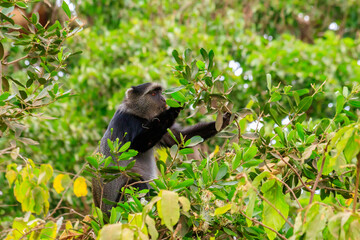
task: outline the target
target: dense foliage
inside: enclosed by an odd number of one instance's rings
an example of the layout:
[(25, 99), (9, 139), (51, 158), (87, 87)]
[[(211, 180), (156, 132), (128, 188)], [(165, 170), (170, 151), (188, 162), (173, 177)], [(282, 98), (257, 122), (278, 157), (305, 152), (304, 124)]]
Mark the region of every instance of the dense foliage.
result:
[[(237, 5), (231, 1), (97, 1), (83, 0), (79, 6), (67, 1), (52, 7), (60, 9), (45, 27), (40, 24), (41, 13), (32, 12), (36, 3), (6, 0), (0, 2), (0, 52), (2, 85), (0, 95), (0, 188), (0, 237), (7, 239), (227, 239), (360, 239), (360, 215), (357, 209), (360, 170), (359, 91), (360, 64), (358, 30), (359, 3), (355, 1), (314, 1), (308, 2), (290, 1), (241, 2)], [(159, 82), (165, 86), (168, 106), (184, 106), (179, 122), (184, 125), (213, 120), (221, 127), (223, 112), (232, 112), (231, 125), (212, 139), (204, 143), (197, 137), (181, 142), (169, 149), (159, 149), (157, 153), (159, 177), (151, 183), (154, 191), (147, 195), (147, 190), (137, 191), (129, 186), (124, 193), (125, 201), (117, 205), (108, 216), (93, 206), (89, 187), (91, 177), (103, 177), (109, 180), (118, 174), (129, 174), (129, 168), (109, 167), (109, 160), (93, 153), (107, 125), (128, 87), (150, 81)], [(136, 154), (126, 144), (119, 148), (117, 141), (110, 146), (122, 161)], [(27, 14), (28, 27), (21, 27), (14, 19), (15, 9), (23, 9)], [(203, 146), (200, 151), (192, 147), (199, 143)], [(78, 18), (86, 23), (84, 30)]]

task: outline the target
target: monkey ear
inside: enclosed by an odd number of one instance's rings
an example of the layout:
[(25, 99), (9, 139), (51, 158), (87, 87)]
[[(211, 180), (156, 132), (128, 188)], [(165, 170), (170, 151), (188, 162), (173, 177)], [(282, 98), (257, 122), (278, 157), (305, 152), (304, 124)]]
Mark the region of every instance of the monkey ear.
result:
[(133, 88), (129, 88), (126, 92), (125, 95), (126, 93), (126, 98), (131, 98), (132, 97), (134, 93), (134, 89)]

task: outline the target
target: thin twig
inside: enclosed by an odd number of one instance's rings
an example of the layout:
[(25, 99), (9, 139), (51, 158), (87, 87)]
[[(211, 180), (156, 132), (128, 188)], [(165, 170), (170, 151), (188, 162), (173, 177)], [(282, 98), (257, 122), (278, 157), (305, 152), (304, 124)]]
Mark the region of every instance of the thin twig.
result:
[(240, 210), (240, 214), (242, 215), (254, 223), (257, 224), (261, 225), (261, 226), (270, 230), (277, 234), (281, 239), (286, 240), (288, 239), (283, 235), (279, 233), (279, 232), (272, 228), (255, 219), (256, 218), (251, 218), (246, 215), (242, 210)]
[(321, 166), (316, 178), (315, 182), (311, 191), (311, 197), (310, 195), (309, 206), (312, 202), (315, 194), (316, 189), (318, 184), (323, 171), (324, 166), (326, 157), (327, 149), (330, 142), (330, 140), (325, 147), (324, 151), (324, 155), (323, 156)]
[(287, 187), (287, 188), (292, 194), (294, 198), (298, 204), (300, 209), (302, 209), (302, 207), (299, 201), (298, 200), (298, 199), (293, 191), (285, 182), (278, 178), (275, 178), (285, 186)]
[(29, 55), (26, 55), (18, 59), (14, 60), (10, 62), (2, 62), (3, 65), (11, 65), (25, 59), (29, 57)]
[[(151, 182), (155, 179), (150, 179), (151, 180), (147, 180), (134, 182), (130, 184), (126, 185), (126, 187), (127, 187), (138, 184), (147, 183)], [(158, 178), (154, 178), (156, 179)]]
[(284, 160), (280, 153), (276, 150), (275, 150), (277, 154), (280, 158), (287, 166), (291, 168), (294, 173), (296, 174), (300, 181), (303, 185), (308, 191), (312, 191), (311, 190), (304, 182), (299, 174), (296, 170), (291, 164)]

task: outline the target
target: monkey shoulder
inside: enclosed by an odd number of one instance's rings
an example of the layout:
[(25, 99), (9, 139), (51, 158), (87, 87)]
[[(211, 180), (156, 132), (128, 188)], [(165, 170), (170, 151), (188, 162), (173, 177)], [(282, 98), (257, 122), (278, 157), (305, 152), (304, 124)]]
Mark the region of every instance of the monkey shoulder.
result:
[(134, 115), (129, 113), (117, 111), (114, 115), (109, 125), (107, 130), (111, 133), (111, 129), (112, 129), (112, 133), (110, 138), (113, 142), (118, 137), (120, 141), (125, 142), (133, 140), (143, 129), (143, 125), (146, 124), (147, 120)]

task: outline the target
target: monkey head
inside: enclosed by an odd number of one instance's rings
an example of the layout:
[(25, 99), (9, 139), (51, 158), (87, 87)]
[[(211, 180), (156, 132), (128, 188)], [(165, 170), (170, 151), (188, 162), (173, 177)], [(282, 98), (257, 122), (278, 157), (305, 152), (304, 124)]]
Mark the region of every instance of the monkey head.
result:
[(124, 102), (126, 111), (140, 117), (147, 119), (151, 119), (167, 109), (166, 102), (164, 97), (162, 94), (162, 89), (161, 85), (154, 83), (145, 83), (137, 86), (133, 86), (127, 90)]

